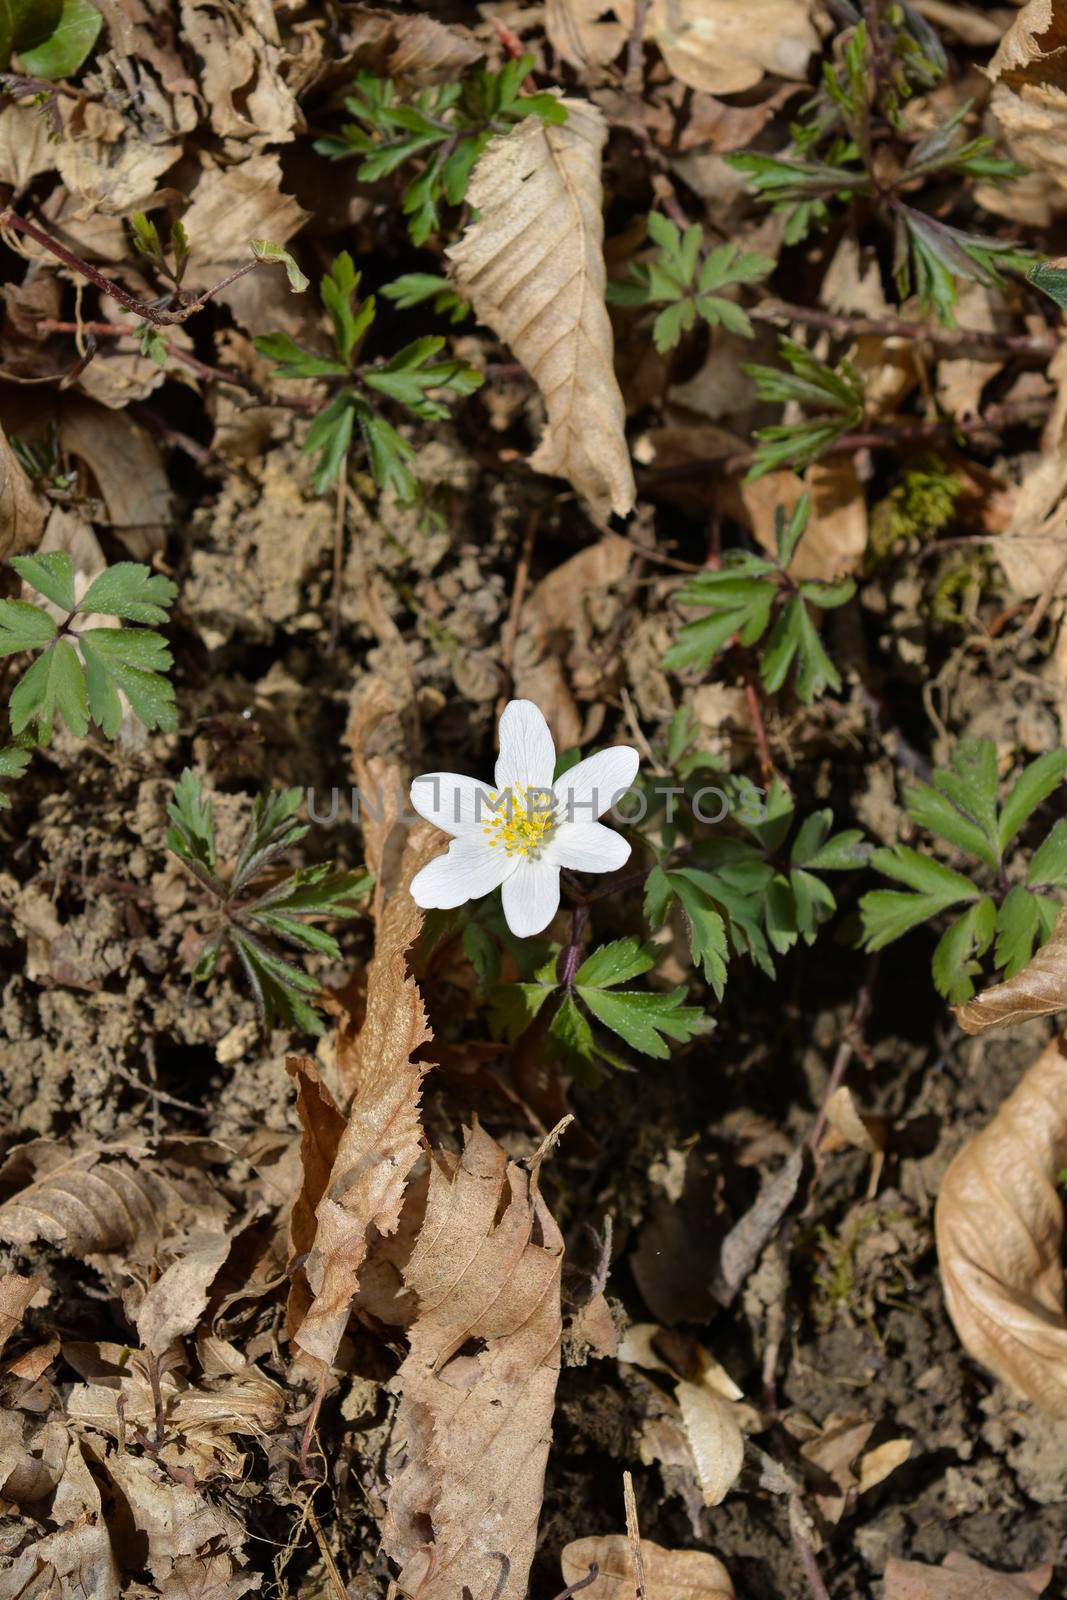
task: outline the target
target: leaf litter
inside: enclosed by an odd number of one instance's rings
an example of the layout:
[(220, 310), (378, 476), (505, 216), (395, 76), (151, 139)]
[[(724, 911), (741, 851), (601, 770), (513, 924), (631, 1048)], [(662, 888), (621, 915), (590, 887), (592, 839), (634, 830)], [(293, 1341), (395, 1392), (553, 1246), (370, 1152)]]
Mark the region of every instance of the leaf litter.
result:
[[(1014, 16), (959, 7), (864, 8), (870, 51), (859, 66), (860, 17), (791, 0), (457, 7), (232, 8), (123, 2), (86, 8), (77, 62), (67, 32), (14, 56), (0, 113), (0, 174), (8, 186), (0, 424), (0, 556), (52, 562), (8, 571), (3, 592), (65, 632), (50, 656), (76, 668), (27, 708), (56, 718), (48, 752), (1, 748), (0, 1003), (5, 1125), (0, 1153), (0, 1592), (20, 1596), (460, 1596), (799, 1595), (928, 1600), (1052, 1593), (1062, 1560), (1063, 1407), (1062, 1048), (1040, 1035), (1064, 1004), (1061, 749), (1067, 718), (1064, 421), (1057, 222), (1064, 209), (1058, 0), (1032, 0)], [(507, 698), (538, 702), (564, 761), (620, 741), (641, 749), (643, 782), (759, 785), (778, 810), (762, 832), (681, 832), (658, 810), (635, 831), (682, 892), (643, 921), (635, 883), (552, 924), (537, 951), (512, 942), (490, 903), (423, 916), (406, 889), (443, 840), (395, 816), (413, 772), (480, 767)], [(295, 955), (309, 1001), (264, 1031), (232, 948), (198, 988), (207, 890), (166, 855), (168, 809), (187, 770), (210, 796), (223, 878), (263, 788), (302, 793), (310, 813), (355, 786), (381, 803), (340, 812), (269, 864), (264, 893), (334, 857), (367, 888)], [(165, 631), (181, 722), (101, 688), (73, 593), (124, 562), (176, 602), (154, 618), (94, 612), (126, 650), (139, 622)], [(561, 968), (642, 936), (639, 998), (662, 1018), (675, 996), (716, 1019), (643, 1060), (624, 989), (594, 988), (597, 1030), (550, 996)], [(820, 877), (810, 858), (862, 827), (894, 888)], [(320, 369), (278, 378), (256, 341), (284, 336)], [(544, 1006), (516, 1041), (505, 1017), (510, 989)], [(326, 493), (307, 472), (309, 423), (328, 439)], [(915, 920), (937, 902), (915, 944), (886, 936), (888, 911)], [(989, 753), (978, 790), (955, 758), (967, 739)], [(670, 654), (694, 620), (709, 648), (683, 663)], [(367, 281), (341, 306), (344, 250)], [(82, 671), (97, 725), (80, 740)], [(1043, 259), (998, 271), (1020, 242)]]

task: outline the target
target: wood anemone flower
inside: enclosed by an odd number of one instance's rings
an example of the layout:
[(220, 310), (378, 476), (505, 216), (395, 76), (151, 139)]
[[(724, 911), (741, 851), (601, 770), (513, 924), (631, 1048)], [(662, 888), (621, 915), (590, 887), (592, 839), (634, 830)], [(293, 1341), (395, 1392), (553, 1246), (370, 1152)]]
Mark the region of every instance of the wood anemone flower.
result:
[(511, 700), (499, 720), (499, 753), (493, 787), (465, 775), (429, 772), (412, 780), (410, 800), (417, 813), (454, 837), (446, 853), (429, 863), (412, 880), (410, 893), (422, 908), (453, 908), (502, 886), (503, 913), (512, 932), (523, 938), (541, 933), (559, 909), (561, 868), (598, 873), (619, 869), (629, 859), (630, 844), (597, 820), (628, 791), (638, 771), (639, 755), (631, 746), (614, 746), (581, 761), (553, 783), (556, 753), (550, 730), (540, 709), (530, 700)]

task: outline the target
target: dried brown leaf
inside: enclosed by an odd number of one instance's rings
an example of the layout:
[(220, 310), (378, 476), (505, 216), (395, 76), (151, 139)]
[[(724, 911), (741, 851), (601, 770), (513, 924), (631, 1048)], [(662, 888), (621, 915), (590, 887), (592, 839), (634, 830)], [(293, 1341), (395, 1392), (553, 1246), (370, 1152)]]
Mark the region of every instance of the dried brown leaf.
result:
[[(234, 267), (251, 258), (250, 240), (263, 238), (285, 245), (310, 215), (284, 189), (280, 158), (276, 152), (261, 152), (232, 166), (207, 164), (192, 192), (191, 203), (182, 220), (193, 250), (188, 280), (205, 288), (222, 279)], [(279, 324), (263, 320), (264, 306), (274, 300), (303, 309), (302, 301), (289, 293), (283, 272), (263, 267), (239, 279), (216, 297), (252, 335), (261, 333), (264, 327)]]
[(18, 1327), (27, 1308), (45, 1280), (39, 1273), (29, 1277), (12, 1272), (0, 1277), (0, 1352), (2, 1352), (8, 1340)]
[(421, 823), (411, 829), (401, 865), (401, 883), (380, 912), (374, 957), (368, 972), (366, 1017), (354, 1048), (355, 1091), (326, 1191), (317, 1207), (315, 1239), (305, 1267), (314, 1299), (294, 1339), (304, 1354), (327, 1365), (332, 1361), (347, 1323), (372, 1227), (380, 1234), (392, 1234), (398, 1223), (408, 1176), (418, 1157), (421, 1132), (419, 1099), (422, 1079), (430, 1063), (412, 1058), (431, 1037), (418, 987), (407, 967), (407, 953), (422, 927), (422, 913), (408, 894), (407, 884), (440, 847), (437, 830)]
[(207, 1305), (211, 1285), (229, 1254), (232, 1238), (230, 1233), (211, 1233), (186, 1241), (178, 1259), (172, 1262), (146, 1291), (133, 1319), (145, 1349), (161, 1355), (175, 1339), (191, 1332), (196, 1328)]
[(67, 1429), (58, 1417), (41, 1418), (9, 1405), (0, 1411), (0, 1496), (21, 1506), (31, 1505), (52, 1494), (63, 1476), (70, 1440)]
[(16, 457), (4, 433), (0, 429), (0, 559), (5, 559), (36, 547), (41, 538), (45, 521), (45, 506), (43, 500), (36, 494), (26, 473)]
[(224, 142), (224, 150), (233, 159), (265, 145), (288, 142), (304, 127), (303, 117), (281, 71), (284, 57), (275, 12), (268, 0), (246, 0), (241, 7), (222, 7), (213, 0), (183, 0), (180, 9), (182, 37), (199, 57), (201, 86), (211, 128)]
[(736, 1405), (712, 1392), (706, 1386), (684, 1381), (677, 1384), (675, 1392), (685, 1430), (697, 1469), (697, 1478), (705, 1504), (710, 1507), (720, 1504), (740, 1474), (744, 1452), (744, 1437), (738, 1421)]
[[(580, 69), (602, 66), (615, 59), (626, 40), (632, 24), (632, 5), (623, 0), (616, 4), (605, 4), (603, 0), (547, 0), (545, 11), (545, 28), (553, 48), (561, 59)], [(629, 14), (629, 21), (620, 20)]]
[(186, 1596), (207, 1597), (212, 1600), (232, 1600), (261, 1584), (261, 1577), (246, 1570), (244, 1559), (245, 1527), (240, 1519), (209, 1500), (198, 1487), (172, 1480), (151, 1459), (124, 1451), (106, 1454), (101, 1447), (97, 1458), (113, 1482), (145, 1550), (140, 1564), (146, 1566), (162, 1596), (169, 1600), (186, 1600)]
[[(644, 1574), (646, 1600), (734, 1600), (735, 1592), (727, 1570), (717, 1558), (707, 1552), (669, 1550), (645, 1538), (639, 1541)], [(575, 1584), (585, 1576), (594, 1562), (600, 1571), (594, 1582), (581, 1591), (587, 1600), (634, 1600), (634, 1574), (630, 1540), (624, 1535), (605, 1535), (579, 1539), (566, 1545), (561, 1554), (561, 1566), (565, 1585)]]
[[(325, 1192), (345, 1127), (345, 1119), (309, 1057), (288, 1058), (286, 1069), (297, 1085), (297, 1109), (301, 1125), (301, 1186), (293, 1205), (289, 1221), (289, 1259), (301, 1258), (313, 1247), (316, 1227), (315, 1211)], [(287, 1324), (291, 1336), (300, 1325), (310, 1305), (311, 1295), (304, 1270), (293, 1273), (287, 1308)]]
[[(197, 1346), (203, 1376), (195, 1383), (166, 1365), (158, 1377), (167, 1429), (166, 1460), (193, 1466), (198, 1479), (223, 1475), (238, 1480), (246, 1468), (246, 1453), (231, 1446), (233, 1437), (270, 1435), (282, 1424), (286, 1395), (280, 1386), (240, 1356), (221, 1371), (211, 1360), (211, 1348), (225, 1341), (199, 1340)], [(86, 1381), (72, 1386), (64, 1410), (69, 1423), (120, 1439), (139, 1429), (151, 1437), (155, 1426), (155, 1397), (144, 1359), (115, 1344), (64, 1343), (64, 1359)]]
[(554, 568), (533, 587), (520, 613), (513, 668), (515, 695), (533, 700), (543, 709), (558, 749), (582, 742), (596, 732), (585, 729), (579, 703), (593, 698), (603, 670), (598, 658), (604, 646), (598, 636), (603, 631), (606, 612), (613, 623), (635, 553), (633, 545), (616, 534), (608, 534)]
[(17, 105), (9, 103), (0, 112), (0, 181), (14, 189), (13, 200), (17, 201), (21, 194), (38, 175), (55, 166), (56, 146), (51, 137), (47, 112), (37, 105)]
[(909, 1459), (914, 1441), (908, 1438), (890, 1439), (862, 1455), (858, 1464), (857, 1494), (862, 1495), (883, 1481)]
[(775, 548), (774, 519), (776, 506), (791, 510), (805, 492), (811, 496), (811, 513), (808, 527), (789, 568), (790, 574), (797, 580), (813, 579), (831, 581), (858, 571), (869, 538), (865, 490), (851, 457), (840, 457), (814, 463), (806, 469), (802, 477), (790, 472), (769, 473), (754, 483), (741, 482), (740, 497), (758, 542), (771, 554)]
[(59, 427), (59, 444), (86, 463), (93, 473), (113, 529), (134, 559), (145, 561), (164, 544), (164, 528), (170, 522), (172, 498), (160, 451), (152, 435), (130, 415), (72, 396), (64, 400)]
[(1063, 1210), (1056, 1184), (1067, 1159), (1067, 1051), (1058, 1037), (1043, 1051), (989, 1125), (964, 1145), (946, 1172), (936, 1206), (935, 1230), (947, 1310), (967, 1351), (1003, 1381), (1050, 1413), (1067, 1416), (1067, 1323), (1064, 1306), (1064, 1274), (1060, 1252), (1063, 1230)]
[(459, 24), (447, 26), (429, 16), (398, 16), (393, 19), (394, 44), (386, 62), (386, 75), (405, 80), (413, 86), (422, 87), (458, 78), (486, 53), (467, 29)]
[(614, 370), (612, 332), (604, 301), (606, 275), (603, 256), (601, 153), (607, 136), (603, 114), (589, 102), (563, 99), (569, 117), (563, 125), (547, 126), (532, 116), (507, 135), (493, 139), (477, 163), (469, 185), (468, 200), (481, 214), (448, 252), (457, 289), (530, 372), (544, 397), (548, 425), (530, 464), (535, 470), (567, 478), (600, 518), (631, 511), (636, 492), (625, 436), (625, 408)]
[[(689, 87), (715, 95), (736, 93), (756, 86), (768, 72), (784, 78), (803, 79), (809, 58), (819, 43), (806, 0), (652, 0), (646, 19), (645, 38), (658, 46), (668, 70)], [(620, 11), (632, 28), (634, 0), (626, 0)]]
[[(1032, 172), (1044, 176), (1048, 187), (1054, 193), (1067, 188), (1067, 154), (1064, 147), (1064, 134), (1067, 129), (1067, 94), (1060, 65), (1065, 35), (1062, 12), (1056, 0), (1029, 0), (1012, 21), (990, 63), (988, 73), (994, 85), (990, 106), (1005, 135), (1012, 154)], [(1051, 200), (1050, 209), (1062, 210), (1064, 199), (1061, 193)]]
[(405, 1270), (405, 1282), (418, 1298), (418, 1314), (409, 1334), (410, 1350), (394, 1382), (401, 1393), (383, 1547), (401, 1565), (400, 1588), (422, 1600), (520, 1600), (525, 1594), (537, 1531), (560, 1359), (562, 1239), (532, 1176), (477, 1126), (466, 1133), (462, 1158), (442, 1153), (433, 1157), (424, 1226)]
[(49, 1519), (58, 1529), (27, 1545), (3, 1573), (4, 1594), (22, 1600), (61, 1600), (67, 1596), (92, 1596), (94, 1600), (120, 1600), (120, 1576), (104, 1518), (100, 1491), (77, 1444), (67, 1452), (62, 1476), (49, 1507)]
[(1052, 1577), (1053, 1568), (1050, 1563), (1023, 1575), (998, 1572), (960, 1553), (954, 1552), (946, 1557), (940, 1568), (892, 1557), (887, 1561), (885, 1572), (885, 1600), (1029, 1600), (1030, 1596), (1042, 1594)]
[(166, 1187), (146, 1164), (149, 1144), (135, 1141), (95, 1146), (75, 1152), (45, 1139), (16, 1148), (4, 1164), (3, 1175), (12, 1177), (34, 1175), (34, 1179), (0, 1206), (0, 1238), (21, 1246), (42, 1239), (75, 1255), (110, 1253), (159, 1236), (167, 1198)]
[(1049, 938), (1022, 970), (1006, 981), (986, 989), (964, 1004), (953, 1008), (957, 1021), (966, 1032), (973, 1034), (1050, 1014), (1067, 1007), (1067, 906), (1059, 914)]

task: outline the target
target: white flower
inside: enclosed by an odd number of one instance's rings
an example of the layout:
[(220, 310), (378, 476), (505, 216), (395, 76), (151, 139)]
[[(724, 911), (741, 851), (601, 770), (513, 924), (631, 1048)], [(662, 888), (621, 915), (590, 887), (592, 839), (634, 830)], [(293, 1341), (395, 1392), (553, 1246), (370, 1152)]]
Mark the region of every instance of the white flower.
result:
[(636, 749), (616, 745), (578, 763), (553, 785), (556, 751), (541, 709), (528, 700), (512, 700), (505, 709), (499, 723), (500, 754), (495, 766), (495, 788), (463, 775), (433, 772), (416, 777), (411, 786), (411, 802), (418, 814), (454, 836), (448, 851), (425, 866), (411, 882), (411, 897), (423, 908), (453, 908), (502, 886), (503, 913), (512, 932), (523, 937), (541, 933), (559, 909), (561, 868), (604, 873), (623, 866), (631, 850), (624, 838), (596, 821), (632, 784), (640, 763)]

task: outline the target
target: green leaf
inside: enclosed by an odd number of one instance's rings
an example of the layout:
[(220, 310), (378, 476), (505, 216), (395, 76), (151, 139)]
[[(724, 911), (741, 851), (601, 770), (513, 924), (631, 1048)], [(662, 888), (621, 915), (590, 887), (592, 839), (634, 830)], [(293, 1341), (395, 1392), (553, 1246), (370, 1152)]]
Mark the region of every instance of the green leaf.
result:
[(324, 357), (299, 346), (285, 333), (279, 333), (257, 336), (253, 341), (257, 351), (268, 359), (280, 364), (274, 368), (273, 376), (285, 378), (303, 378), (323, 376), (349, 376), (348, 366), (332, 358)]
[(12, 51), (30, 51), (49, 37), (59, 24), (62, 12), (60, 0), (0, 0), (0, 71), (7, 68)]
[(479, 994), (484, 997), (498, 981), (500, 970), (500, 953), (496, 944), (486, 929), (472, 919), (468, 919), (463, 926), (462, 940), (465, 952), (476, 974)]
[(303, 448), (305, 453), (320, 455), (313, 473), (313, 488), (321, 495), (337, 478), (350, 445), (357, 403), (351, 391), (345, 390), (335, 396), (317, 416), (308, 431)]
[(177, 585), (163, 575), (151, 573), (147, 566), (131, 562), (120, 562), (109, 567), (92, 582), (83, 596), (77, 610), (85, 615), (95, 613), (113, 616), (132, 622), (145, 624), (164, 623), (168, 620), (168, 611), (178, 594)]
[(17, 736), (33, 722), (37, 724), (37, 736), (40, 744), (48, 744), (52, 736), (55, 712), (58, 711), (74, 734), (82, 738), (88, 730), (88, 705), (85, 679), (79, 659), (72, 645), (60, 638), (37, 658), (20, 680), (10, 697), (9, 710), (12, 733)]
[(393, 426), (363, 402), (356, 400), (355, 413), (368, 453), (372, 474), (380, 490), (393, 489), (402, 503), (409, 503), (415, 499), (418, 487), (416, 479), (407, 466), (407, 462), (416, 460), (416, 451), (408, 441), (401, 436)]
[(906, 884), (917, 892), (903, 893), (897, 891), (875, 890), (862, 897), (859, 905), (866, 947), (870, 952), (880, 949), (913, 928), (929, 920), (952, 905), (964, 900), (978, 900), (979, 893), (968, 880), (932, 858), (902, 846), (891, 849), (877, 849), (871, 855), (871, 865), (884, 875)]
[(682, 907), (688, 925), (690, 950), (693, 960), (702, 967), (706, 981), (712, 986), (717, 998), (721, 1000), (726, 982), (729, 953), (724, 919), (685, 869), (665, 874), (668, 885)]
[(77, 637), (84, 657), (89, 709), (94, 719), (110, 739), (118, 732), (122, 714), (119, 691), (125, 695), (133, 714), (148, 728), (172, 732), (177, 730), (177, 716), (173, 686), (162, 675), (172, 664), (172, 657), (161, 635), (141, 629), (108, 629), (86, 630)]
[(789, 514), (782, 505), (775, 508), (774, 520), (777, 562), (784, 571), (790, 565), (800, 540), (806, 530), (810, 515), (811, 501), (810, 495), (805, 491)]
[(321, 991), (318, 982), (276, 954), (246, 929), (233, 926), (231, 936), (251, 986), (262, 1030), (267, 1035), (278, 1020), (317, 1036), (324, 1031), (323, 1023), (304, 997)]
[(173, 825), (167, 832), (167, 848), (184, 860), (199, 863), (209, 874), (215, 874), (216, 856), (212, 800), (203, 788), (200, 779), (192, 769), (185, 768), (176, 784), (166, 811)]
[[(19, 50), (23, 71), (29, 76), (50, 81), (72, 77), (86, 60), (98, 38), (103, 22), (102, 14), (87, 0), (63, 0), (59, 21), (52, 32), (39, 45)], [(1, 10), (6, 0), (0, 0)]]
[(613, 986), (649, 971), (655, 964), (657, 957), (655, 950), (635, 937), (631, 936), (598, 948), (588, 956), (578, 969), (574, 981), (578, 985), (600, 988)]
[(231, 894), (240, 894), (258, 873), (273, 862), (307, 834), (309, 826), (296, 819), (304, 794), (297, 786), (256, 796), (250, 828), (243, 841), (233, 873)]
[(348, 364), (354, 347), (374, 319), (375, 303), (372, 295), (356, 313), (355, 298), (361, 275), (356, 272), (351, 257), (346, 250), (334, 257), (330, 272), (321, 279), (320, 292), (323, 302), (331, 317), (335, 343), (342, 359)]
[(1037, 261), (1030, 268), (1026, 274), (1027, 281), (1049, 297), (1061, 308), (1067, 309), (1067, 267), (1060, 261)]
[(992, 740), (965, 739), (959, 742), (953, 751), (949, 769), (934, 774), (934, 784), (961, 809), (973, 818), (990, 838), (995, 838), (998, 778), (996, 750)]
[(576, 991), (590, 1012), (602, 1023), (635, 1049), (659, 1060), (669, 1056), (668, 1038), (685, 1042), (709, 1027), (709, 1020), (699, 1008), (685, 1005), (686, 991), (682, 985), (670, 993), (607, 990), (576, 986)]
[(803, 601), (798, 598), (795, 602), (799, 609), (796, 691), (801, 702), (811, 705), (828, 687), (840, 692), (841, 684), (839, 673), (827, 653)]
[(1058, 749), (1046, 753), (1027, 765), (1013, 787), (1001, 811), (998, 827), (998, 843), (1002, 852), (1038, 808), (1062, 783), (1067, 772), (1067, 749)]
[(987, 950), (993, 938), (996, 916), (994, 904), (988, 897), (983, 897), (952, 923), (939, 941), (932, 959), (932, 973), (936, 989), (953, 1004), (962, 1004), (974, 994), (973, 977), (981, 971), (978, 958)]
[(432, 299), (434, 311), (450, 314), (450, 319), (454, 324), (464, 319), (471, 310), (469, 303), (461, 299), (446, 279), (433, 274), (421, 273), (408, 273), (381, 287), (380, 293), (397, 305), (399, 309), (408, 309)]
[(561, 1048), (563, 1055), (572, 1068), (591, 1065), (597, 1053), (595, 1042), (588, 1022), (581, 1012), (570, 994), (565, 994), (552, 1019), (548, 1034)]
[(490, 995), (490, 1013), (495, 1033), (513, 1044), (536, 1017), (547, 999), (558, 990), (554, 983), (511, 983), (497, 986)]
[(4, 599), (0, 604), (0, 658), (25, 651), (40, 649), (54, 640), (58, 632), (57, 626), (42, 609), (28, 602)]
[(74, 568), (69, 553), (57, 551), (28, 556), (18, 556), (11, 558), (11, 565), (22, 579), (66, 613), (72, 613), (75, 608)]
[(251, 248), (257, 259), (270, 264), (282, 264), (285, 269), (290, 289), (295, 293), (303, 293), (309, 286), (309, 280), (299, 267), (291, 253), (280, 244), (265, 239), (251, 240)]
[[(16, 779), (23, 774), (31, 758), (32, 753), (30, 749), (12, 746), (0, 749), (0, 779)], [(10, 808), (11, 800), (4, 790), (0, 788), (0, 810)]]
[(694, 302), (686, 299), (671, 305), (658, 314), (653, 325), (653, 340), (656, 350), (662, 354), (674, 348), (679, 342), (683, 334), (693, 327), (695, 320)]
[(1027, 877), (1027, 883), (1032, 886), (1058, 886), (1067, 885), (1067, 820), (1061, 818), (1054, 825), (1048, 836), (1032, 857)]
[(995, 868), (998, 864), (996, 852), (980, 827), (972, 820), (961, 813), (944, 794), (924, 784), (916, 784), (905, 793), (905, 805), (909, 815), (921, 827)]
[(1017, 884), (1009, 892), (998, 910), (996, 920), (997, 941), (995, 951), (995, 960), (998, 968), (1004, 968), (1004, 979), (1012, 977), (1028, 963), (1031, 957), (1035, 940), (1038, 936), (1041, 918), (1038, 897), (1022, 886)]

